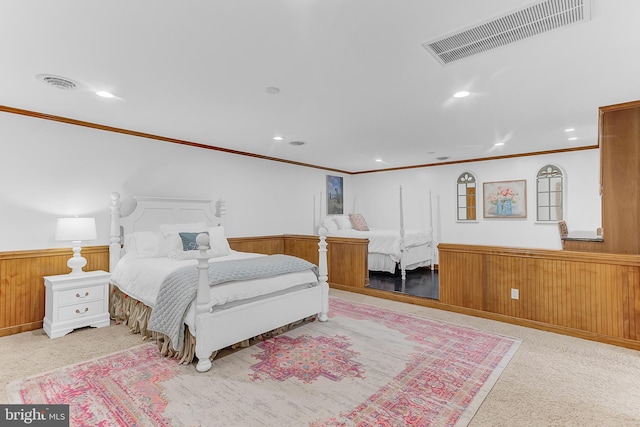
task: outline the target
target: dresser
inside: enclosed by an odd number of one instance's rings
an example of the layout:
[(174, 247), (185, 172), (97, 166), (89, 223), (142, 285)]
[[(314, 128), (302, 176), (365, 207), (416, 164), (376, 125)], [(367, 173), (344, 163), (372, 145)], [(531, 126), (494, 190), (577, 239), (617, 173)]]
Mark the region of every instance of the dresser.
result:
[(88, 326), (95, 327), (102, 327), (110, 325), (110, 319), (108, 307), (109, 287), (109, 273), (102, 271), (92, 271), (79, 274), (69, 274), (43, 277), (46, 291), (45, 317), (43, 323), (44, 330), (50, 338), (57, 338), (63, 336), (75, 329)]

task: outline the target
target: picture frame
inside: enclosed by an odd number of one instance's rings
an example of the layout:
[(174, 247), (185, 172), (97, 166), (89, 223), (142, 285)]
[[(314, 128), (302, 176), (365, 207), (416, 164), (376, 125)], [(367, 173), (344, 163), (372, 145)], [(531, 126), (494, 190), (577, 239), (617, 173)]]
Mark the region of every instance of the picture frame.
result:
[(483, 183), (483, 218), (527, 218), (526, 180), (512, 180), (510, 181), (505, 181), (487, 182)]
[(342, 215), (344, 212), (343, 207), (344, 203), (343, 184), (343, 177), (327, 175), (326, 178), (326, 187), (327, 199), (326, 203), (327, 211), (327, 215)]

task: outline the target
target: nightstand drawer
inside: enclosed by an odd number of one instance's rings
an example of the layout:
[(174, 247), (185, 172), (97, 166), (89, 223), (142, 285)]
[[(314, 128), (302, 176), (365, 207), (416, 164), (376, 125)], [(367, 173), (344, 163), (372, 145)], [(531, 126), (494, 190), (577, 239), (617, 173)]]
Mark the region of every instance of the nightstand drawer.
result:
[(105, 288), (102, 284), (90, 287), (66, 290), (58, 293), (58, 307), (74, 304), (79, 304), (97, 300), (102, 300), (106, 297), (104, 296)]
[(70, 320), (80, 319), (104, 313), (104, 300), (99, 300), (97, 301), (92, 301), (58, 308), (58, 321), (62, 322)]

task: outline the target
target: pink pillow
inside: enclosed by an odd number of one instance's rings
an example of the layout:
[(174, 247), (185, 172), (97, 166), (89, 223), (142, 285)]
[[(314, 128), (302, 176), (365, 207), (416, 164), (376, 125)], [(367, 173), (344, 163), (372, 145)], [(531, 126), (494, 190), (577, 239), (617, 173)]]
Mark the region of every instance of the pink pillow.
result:
[(369, 229), (365, 219), (364, 218), (361, 214), (348, 214), (354, 229), (360, 231), (369, 231)]

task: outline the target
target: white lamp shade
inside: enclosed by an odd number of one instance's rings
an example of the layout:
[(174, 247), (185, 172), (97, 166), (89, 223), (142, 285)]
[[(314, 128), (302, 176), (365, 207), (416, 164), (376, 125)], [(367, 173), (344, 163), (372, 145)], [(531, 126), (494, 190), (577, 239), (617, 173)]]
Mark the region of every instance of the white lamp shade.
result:
[(97, 234), (96, 229), (95, 218), (79, 218), (76, 217), (72, 218), (58, 218), (55, 237), (55, 240), (62, 241), (80, 241), (93, 240), (97, 239)]

